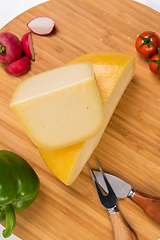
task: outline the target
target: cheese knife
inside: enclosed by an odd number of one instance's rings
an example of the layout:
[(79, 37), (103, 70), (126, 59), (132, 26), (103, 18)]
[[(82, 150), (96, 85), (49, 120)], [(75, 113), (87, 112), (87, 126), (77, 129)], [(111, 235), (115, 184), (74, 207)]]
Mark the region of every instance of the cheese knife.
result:
[(103, 177), (105, 185), (106, 185), (108, 191), (108, 195), (104, 194), (103, 193), (93, 172), (89, 165), (90, 164), (87, 164), (93, 181), (100, 201), (103, 207), (107, 209), (109, 214), (113, 229), (115, 240), (135, 240), (137, 239), (137, 235), (136, 234), (131, 228), (128, 224), (123, 217), (121, 213), (118, 209), (117, 202), (117, 197), (113, 190), (102, 169), (98, 161), (97, 162), (98, 166)]
[[(121, 179), (112, 175), (105, 173), (105, 175), (107, 178), (117, 197), (117, 198), (121, 199), (122, 198), (127, 197), (137, 204), (140, 207), (145, 211), (150, 218), (159, 223), (160, 223), (160, 199), (143, 193), (137, 190), (133, 189), (132, 189), (131, 185), (130, 185)], [(94, 171), (94, 173), (96, 177), (98, 182), (105, 192), (108, 192), (108, 190), (104, 182), (101, 172), (97, 171)]]

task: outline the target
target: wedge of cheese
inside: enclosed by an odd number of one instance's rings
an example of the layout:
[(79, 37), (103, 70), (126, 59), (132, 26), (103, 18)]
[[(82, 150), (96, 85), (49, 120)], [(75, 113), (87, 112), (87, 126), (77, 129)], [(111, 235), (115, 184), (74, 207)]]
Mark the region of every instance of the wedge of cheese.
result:
[(47, 165), (57, 178), (59, 178), (63, 183), (67, 185), (71, 185), (75, 180), (78, 176), (86, 163), (89, 159), (99, 142), (110, 119), (127, 86), (131, 80), (134, 74), (135, 68), (135, 57), (130, 55), (116, 52), (95, 52), (78, 57), (69, 63), (72, 64), (78, 62), (83, 62), (88, 61), (92, 63), (96, 79), (106, 115), (105, 124), (102, 130), (94, 137), (86, 141), (64, 148), (57, 150), (49, 150), (38, 148), (40, 154)]
[(28, 135), (35, 145), (41, 148), (53, 150), (63, 148), (89, 139), (99, 133), (104, 126), (105, 120), (105, 114), (104, 109), (95, 78), (93, 68), (91, 62), (84, 62), (80, 63), (76, 63), (36, 75), (20, 83), (17, 87), (13, 95), (10, 105), (16, 116)]

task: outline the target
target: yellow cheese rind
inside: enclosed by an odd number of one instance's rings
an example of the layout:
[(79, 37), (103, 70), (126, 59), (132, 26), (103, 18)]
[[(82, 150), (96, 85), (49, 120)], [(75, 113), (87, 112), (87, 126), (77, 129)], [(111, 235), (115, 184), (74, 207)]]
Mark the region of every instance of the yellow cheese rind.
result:
[(47, 165), (56, 177), (58, 177), (63, 183), (67, 185), (71, 185), (75, 180), (79, 174), (97, 146), (113, 113), (117, 105), (127, 86), (131, 80), (134, 74), (135, 68), (135, 57), (128, 54), (113, 52), (97, 52), (84, 55), (71, 61), (71, 63), (79, 62), (84, 61), (89, 61), (92, 63), (94, 70), (96, 79), (104, 106), (106, 117), (105, 123), (103, 129), (94, 137), (84, 142), (65, 148), (53, 151), (49, 151), (44, 149), (38, 148), (40, 154)]
[[(61, 181), (67, 185), (70, 185), (72, 182), (72, 178), (70, 182), (70, 176), (73, 176), (73, 170), (77, 160), (80, 156), (85, 143), (86, 142), (81, 142), (65, 148), (54, 150), (49, 150), (38, 148), (39, 152), (46, 164), (56, 177), (61, 180)], [(74, 176), (77, 176), (79, 174), (79, 170), (80, 170), (78, 167), (78, 173), (74, 173)], [(84, 158), (85, 160), (85, 155)]]
[(94, 75), (92, 64), (88, 62), (83, 63), (78, 63), (59, 68), (30, 78), (20, 83), (15, 92), (11, 101), (10, 105), (16, 116), (28, 135), (35, 145), (41, 148), (53, 150), (66, 147), (89, 139), (97, 134), (102, 128), (105, 122), (105, 115), (102, 102)]

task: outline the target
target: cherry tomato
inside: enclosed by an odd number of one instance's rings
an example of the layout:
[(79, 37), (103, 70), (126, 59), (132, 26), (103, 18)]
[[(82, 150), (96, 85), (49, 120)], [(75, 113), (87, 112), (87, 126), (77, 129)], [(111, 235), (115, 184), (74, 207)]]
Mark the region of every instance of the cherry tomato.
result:
[(137, 37), (136, 44), (135, 42), (136, 49), (140, 55), (144, 56), (145, 57), (150, 57), (157, 53), (158, 51), (158, 47), (160, 47), (160, 40), (159, 36), (155, 33), (151, 31), (146, 31), (142, 33)]
[(160, 76), (160, 50), (158, 47), (158, 53), (152, 56), (149, 61), (149, 66), (151, 71), (155, 74), (159, 76)]

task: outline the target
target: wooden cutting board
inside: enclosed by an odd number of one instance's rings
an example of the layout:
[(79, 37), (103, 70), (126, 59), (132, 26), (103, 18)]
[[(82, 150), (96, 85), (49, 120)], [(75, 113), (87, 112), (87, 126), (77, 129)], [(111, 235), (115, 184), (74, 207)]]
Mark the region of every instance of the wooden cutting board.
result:
[[(20, 15), (5, 26), (1, 31), (9, 31), (21, 38), (24, 33), (28, 32), (27, 24), (33, 17), (44, 16), (53, 18), (56, 24), (53, 33), (47, 36), (40, 36), (33, 34), (33, 39), (36, 57), (28, 73), (20, 77), (13, 77), (7, 74), (0, 67), (0, 149), (10, 150), (24, 157), (35, 170), (40, 178), (41, 184), (39, 195), (33, 204), (25, 210), (16, 214), (17, 221), (14, 233), (23, 240), (83, 240), (114, 240), (110, 219), (107, 211), (101, 206), (86, 165), (75, 182), (69, 188), (60, 182), (50, 171), (41, 158), (36, 148), (26, 135), (9, 106), (12, 95), (18, 83), (32, 75), (62, 66), (74, 58), (86, 53), (100, 51), (118, 51), (131, 54), (136, 57), (136, 69), (135, 74), (120, 101), (98, 146), (89, 160), (91, 167), (97, 169), (95, 159), (97, 158), (105, 171), (115, 175), (130, 183), (134, 188), (160, 198), (160, 79), (150, 72), (147, 60), (137, 54), (135, 47), (135, 42), (137, 35), (146, 30), (151, 30), (160, 35), (159, 23), (160, 19), (159, 13), (145, 6), (129, 0), (53, 0), (35, 7)], [(134, 230), (140, 240), (158, 240), (160, 236), (160, 224), (154, 222), (135, 204), (126, 198), (118, 201), (118, 205), (126, 220)]]

